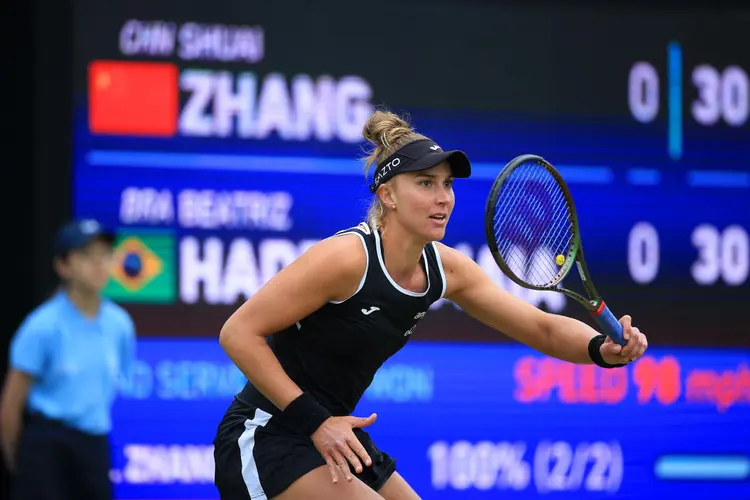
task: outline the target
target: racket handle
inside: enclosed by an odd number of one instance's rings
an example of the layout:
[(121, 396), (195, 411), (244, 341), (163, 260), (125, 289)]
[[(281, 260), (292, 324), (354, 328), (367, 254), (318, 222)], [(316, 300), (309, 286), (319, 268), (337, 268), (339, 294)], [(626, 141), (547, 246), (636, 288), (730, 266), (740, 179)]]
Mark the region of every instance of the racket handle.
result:
[(603, 300), (598, 309), (592, 312), (593, 316), (603, 330), (605, 334), (611, 338), (616, 343), (624, 347), (628, 342), (623, 338), (623, 330), (622, 326), (606, 305)]

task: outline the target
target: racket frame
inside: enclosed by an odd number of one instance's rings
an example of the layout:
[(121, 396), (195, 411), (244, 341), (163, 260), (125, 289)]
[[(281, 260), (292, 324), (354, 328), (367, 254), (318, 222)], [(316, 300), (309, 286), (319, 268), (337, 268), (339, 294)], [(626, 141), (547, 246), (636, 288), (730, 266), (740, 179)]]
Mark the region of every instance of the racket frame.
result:
[[(621, 327), (608, 308), (599, 294), (591, 278), (585, 260), (580, 234), (579, 221), (574, 201), (567, 184), (559, 171), (541, 156), (530, 154), (523, 154), (509, 161), (495, 179), (488, 197), (485, 210), (485, 234), (490, 252), (499, 268), (514, 282), (520, 286), (529, 289), (562, 293), (580, 303), (608, 332), (615, 342), (624, 345)], [(515, 169), (528, 162), (534, 162), (547, 170), (557, 182), (565, 199), (573, 235), (565, 260), (558, 272), (548, 285), (540, 286), (528, 283), (519, 278), (511, 269), (500, 254), (495, 233), (495, 209), (505, 183)], [(588, 298), (576, 292), (558, 285), (569, 273), (574, 264), (577, 269)]]

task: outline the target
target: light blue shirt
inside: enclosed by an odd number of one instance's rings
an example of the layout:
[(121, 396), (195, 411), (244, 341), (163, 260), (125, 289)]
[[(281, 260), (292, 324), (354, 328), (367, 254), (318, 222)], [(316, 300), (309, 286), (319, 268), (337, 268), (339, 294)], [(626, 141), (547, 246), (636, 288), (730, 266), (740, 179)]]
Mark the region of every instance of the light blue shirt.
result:
[(107, 434), (111, 429), (111, 409), (121, 377), (128, 377), (135, 353), (135, 334), (133, 322), (126, 311), (110, 301), (104, 300), (95, 318), (84, 316), (72, 303), (65, 292), (59, 292), (28, 315), (15, 334), (10, 345), (10, 367), (35, 377), (28, 398), (28, 408), (50, 418), (59, 420), (74, 428), (93, 434)]

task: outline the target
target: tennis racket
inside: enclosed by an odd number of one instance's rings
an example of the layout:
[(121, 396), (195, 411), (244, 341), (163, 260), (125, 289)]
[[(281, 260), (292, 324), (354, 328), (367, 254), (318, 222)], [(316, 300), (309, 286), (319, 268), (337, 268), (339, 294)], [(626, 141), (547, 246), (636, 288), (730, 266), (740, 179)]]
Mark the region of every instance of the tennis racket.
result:
[[(627, 343), (622, 334), (622, 327), (598, 293), (588, 271), (584, 257), (575, 205), (568, 187), (560, 173), (548, 162), (539, 156), (526, 154), (516, 157), (507, 164), (495, 179), (488, 198), (485, 214), (485, 231), (489, 248), (498, 266), (512, 281), (527, 289), (559, 292), (577, 301), (588, 310), (607, 336), (622, 346)], [(562, 281), (576, 264), (587, 297), (561, 286)]]

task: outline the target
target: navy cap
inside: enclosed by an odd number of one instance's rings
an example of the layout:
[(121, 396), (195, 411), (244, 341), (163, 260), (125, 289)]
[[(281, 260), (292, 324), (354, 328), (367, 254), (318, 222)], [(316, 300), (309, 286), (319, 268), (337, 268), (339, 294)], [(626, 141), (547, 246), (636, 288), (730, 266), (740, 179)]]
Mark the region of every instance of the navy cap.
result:
[(370, 192), (375, 193), (378, 187), (398, 174), (406, 172), (426, 170), (435, 166), (444, 161), (448, 162), (451, 168), (453, 176), (457, 178), (468, 178), (471, 174), (471, 164), (466, 154), (461, 151), (445, 151), (431, 139), (421, 139), (407, 144), (379, 163), (374, 174), (373, 181), (370, 186)]
[(113, 234), (105, 230), (97, 220), (88, 219), (71, 222), (63, 226), (58, 232), (55, 247), (55, 255), (61, 255), (82, 248), (93, 241), (98, 239), (113, 243), (115, 238)]

